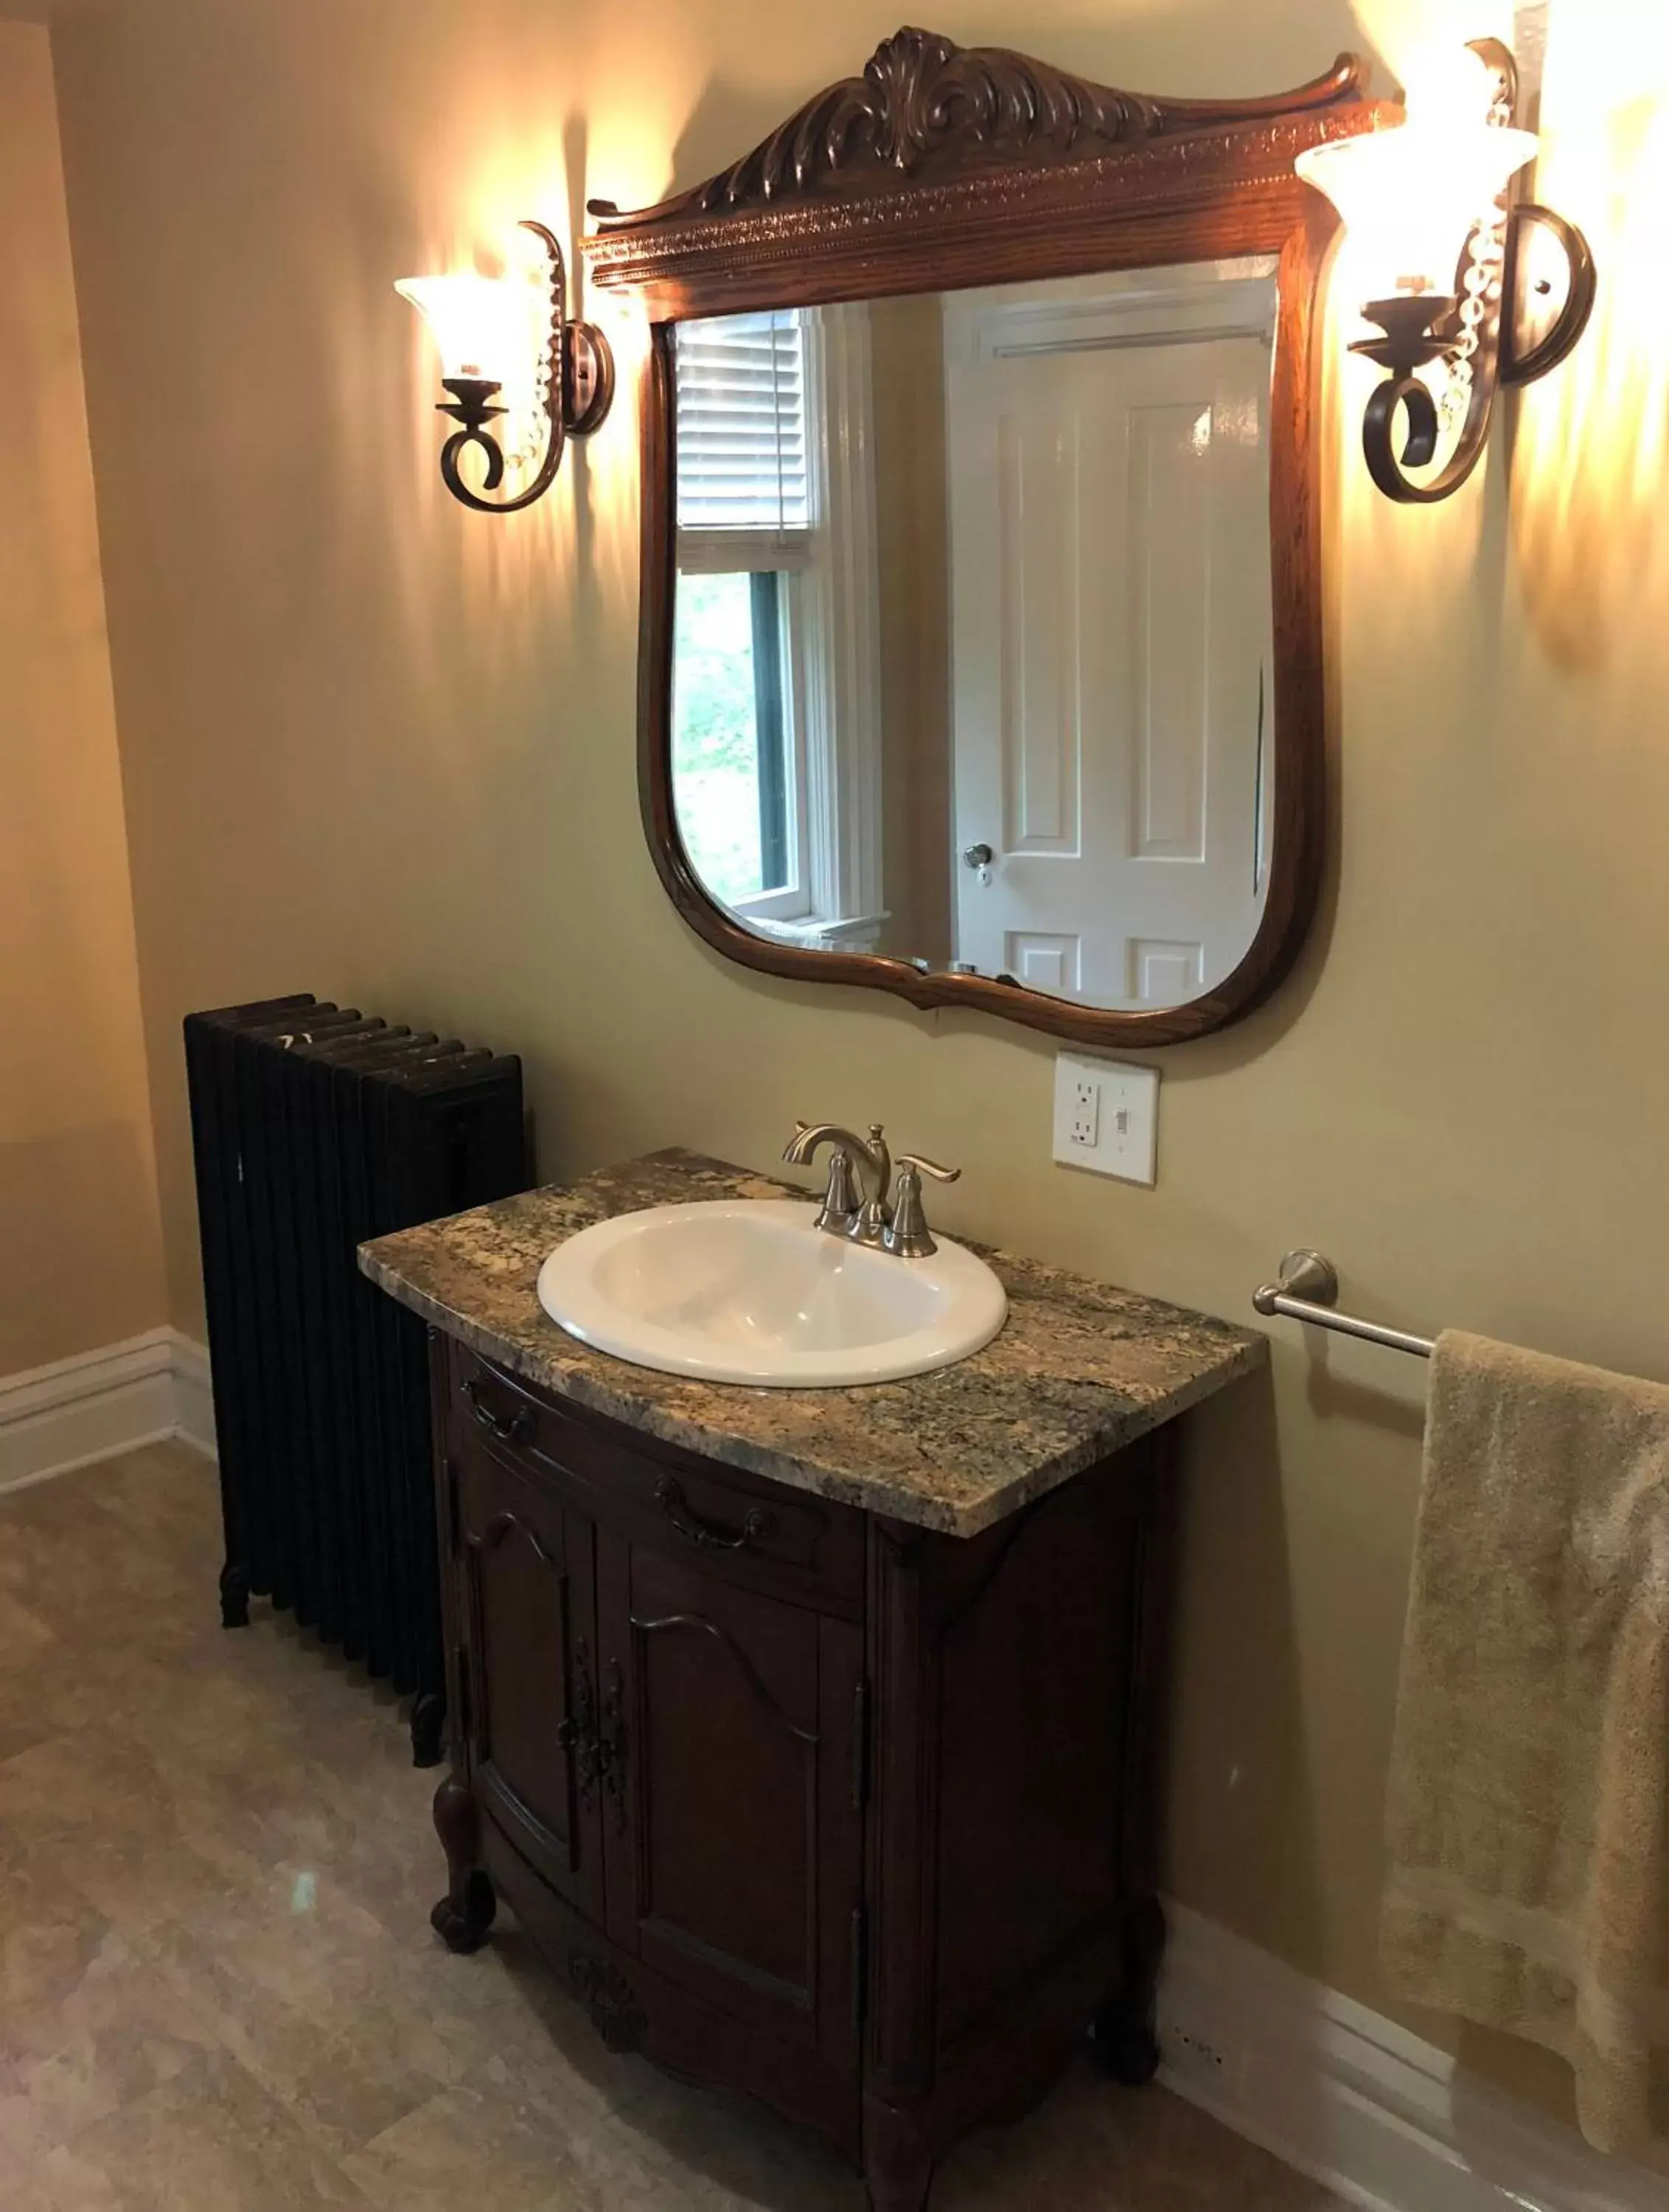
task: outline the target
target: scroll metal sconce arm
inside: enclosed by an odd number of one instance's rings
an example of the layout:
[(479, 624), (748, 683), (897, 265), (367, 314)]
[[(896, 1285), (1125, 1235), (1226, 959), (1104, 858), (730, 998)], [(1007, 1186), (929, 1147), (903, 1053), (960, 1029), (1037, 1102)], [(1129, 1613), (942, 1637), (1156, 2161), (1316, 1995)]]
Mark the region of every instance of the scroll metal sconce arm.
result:
[[(543, 399), (547, 428), (544, 452), (535, 473), (521, 491), (503, 499), (482, 495), (497, 492), (506, 473), (505, 453), (489, 425), (507, 410), (495, 402), (502, 387), (500, 380), (479, 375), (443, 375), (440, 382), (451, 397), (436, 408), (460, 425), (446, 441), (440, 457), (440, 472), (447, 489), (461, 503), (481, 513), (509, 514), (530, 507), (546, 493), (560, 469), (567, 439), (590, 436), (608, 416), (614, 396), (616, 375), (611, 349), (603, 331), (593, 324), (567, 318), (566, 263), (560, 240), (543, 223), (525, 219), (520, 226), (542, 240), (549, 258), (551, 311), (547, 380)], [(466, 481), (459, 466), (463, 455), (473, 447), (485, 458), (480, 490)]]
[[(1378, 489), (1401, 503), (1434, 503), (1447, 496), (1471, 476), (1487, 446), (1497, 386), (1518, 386), (1536, 380), (1563, 362), (1579, 342), (1592, 312), (1597, 283), (1592, 254), (1581, 231), (1553, 210), (1533, 202), (1514, 202), (1508, 214), (1500, 295), (1493, 312), (1479, 327), (1466, 418), (1449, 462), (1436, 477), (1415, 483), (1403, 471), (1430, 465), (1439, 446), (1440, 413), (1430, 390), (1413, 369), (1450, 351), (1452, 340), (1428, 335), (1423, 324), (1411, 336), (1394, 326), (1393, 316), (1423, 303), (1406, 298), (1374, 303), (1366, 312), (1387, 331), (1384, 339), (1359, 341), (1350, 348), (1385, 367), (1389, 373), (1368, 401), (1363, 423), (1363, 453)], [(1520, 251), (1526, 230), (1533, 226), (1557, 243), (1568, 273), (1563, 299), (1554, 302), (1555, 280), (1545, 275), (1525, 287)], [(1399, 457), (1394, 441), (1399, 410), (1405, 414), (1405, 443)]]

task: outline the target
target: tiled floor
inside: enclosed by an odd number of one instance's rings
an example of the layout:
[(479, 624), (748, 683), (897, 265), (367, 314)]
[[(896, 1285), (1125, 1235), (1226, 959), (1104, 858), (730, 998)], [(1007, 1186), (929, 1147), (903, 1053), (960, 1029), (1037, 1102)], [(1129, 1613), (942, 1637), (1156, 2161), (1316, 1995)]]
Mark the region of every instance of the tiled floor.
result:
[[(640, 2060), (610, 2058), (506, 1921), (476, 1958), (451, 1958), (426, 1924), (441, 1871), (427, 1814), (434, 1777), (415, 1772), (395, 1707), (262, 1609), (246, 1633), (217, 1627), (218, 1514), (212, 1469), (180, 1447), (155, 1448), (0, 1500), (0, 2204), (6, 2212), (276, 2212), (344, 2205), (410, 2212), (667, 2212), (683, 2207), (863, 2212), (862, 2188), (822, 2146), (750, 2105), (668, 2082)], [(1318, 2212), (1337, 2202), (1161, 2091), (1119, 2092), (1082, 2069), (1025, 2124), (971, 2139), (942, 2172), (934, 2212)]]

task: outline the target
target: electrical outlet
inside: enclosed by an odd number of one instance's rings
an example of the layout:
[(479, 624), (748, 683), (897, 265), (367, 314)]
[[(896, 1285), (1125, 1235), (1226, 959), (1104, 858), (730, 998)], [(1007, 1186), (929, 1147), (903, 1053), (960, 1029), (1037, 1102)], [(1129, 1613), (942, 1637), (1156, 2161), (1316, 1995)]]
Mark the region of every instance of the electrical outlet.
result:
[(1176, 2063), (1186, 2066), (1191, 2070), (1221, 2079), (1227, 2071), (1224, 2054), (1207, 2039), (1186, 2028), (1177, 2027), (1173, 2029), (1169, 2037), (1169, 2054)]
[(1162, 2012), (1157, 2028), (1163, 2061), (1177, 2075), (1183, 2075), (1199, 2084), (1202, 2090), (1223, 2095), (1233, 2093), (1238, 2085), (1239, 2053), (1204, 2033), (1187, 2021)]
[(1057, 1057), (1053, 1154), (1056, 1161), (1150, 1186), (1156, 1181), (1158, 1072), (1152, 1068), (1062, 1054)]
[(1074, 1149), (1094, 1149), (1098, 1141), (1100, 1094), (1099, 1085), (1093, 1080), (1079, 1079), (1073, 1086), (1070, 1133), (1070, 1141)]

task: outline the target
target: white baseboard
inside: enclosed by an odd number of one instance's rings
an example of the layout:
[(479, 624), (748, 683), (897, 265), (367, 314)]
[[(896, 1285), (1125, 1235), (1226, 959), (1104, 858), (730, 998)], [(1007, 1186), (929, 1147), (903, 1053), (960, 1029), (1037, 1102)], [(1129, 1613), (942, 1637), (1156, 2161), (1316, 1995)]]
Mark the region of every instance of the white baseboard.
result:
[(143, 1445), (178, 1436), (212, 1455), (215, 1446), (207, 1352), (175, 1330), (161, 1327), (134, 1339), (0, 1380), (0, 1493), (19, 1489)]
[(1171, 1937), (1158, 2004), (1162, 2081), (1169, 2088), (1367, 2212), (1664, 2212), (1669, 2182), (1602, 2155), (1547, 2118), (1460, 2070), (1452, 2057), (1365, 2007), (1308, 1979), (1183, 1907), (1168, 1906)]

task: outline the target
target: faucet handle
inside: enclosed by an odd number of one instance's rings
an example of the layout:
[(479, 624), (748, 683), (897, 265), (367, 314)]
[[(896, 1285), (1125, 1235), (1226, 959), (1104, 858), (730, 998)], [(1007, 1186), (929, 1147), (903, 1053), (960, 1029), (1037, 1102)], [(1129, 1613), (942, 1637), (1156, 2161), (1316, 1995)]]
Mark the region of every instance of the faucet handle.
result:
[(899, 1156), (896, 1164), (901, 1170), (907, 1168), (917, 1170), (939, 1182), (948, 1183), (959, 1180), (962, 1170), (959, 1168), (946, 1168), (921, 1156), (904, 1154)]
[(892, 1216), (883, 1239), (885, 1250), (905, 1258), (926, 1258), (938, 1249), (927, 1224), (921, 1198), (921, 1175), (924, 1171), (938, 1182), (950, 1182), (960, 1179), (960, 1169), (948, 1169), (919, 1156), (900, 1155), (897, 1180), (894, 1193)]
[(854, 1182), (851, 1157), (841, 1146), (831, 1149), (824, 1197), (814, 1224), (816, 1228), (839, 1234), (847, 1233), (861, 1202)]

